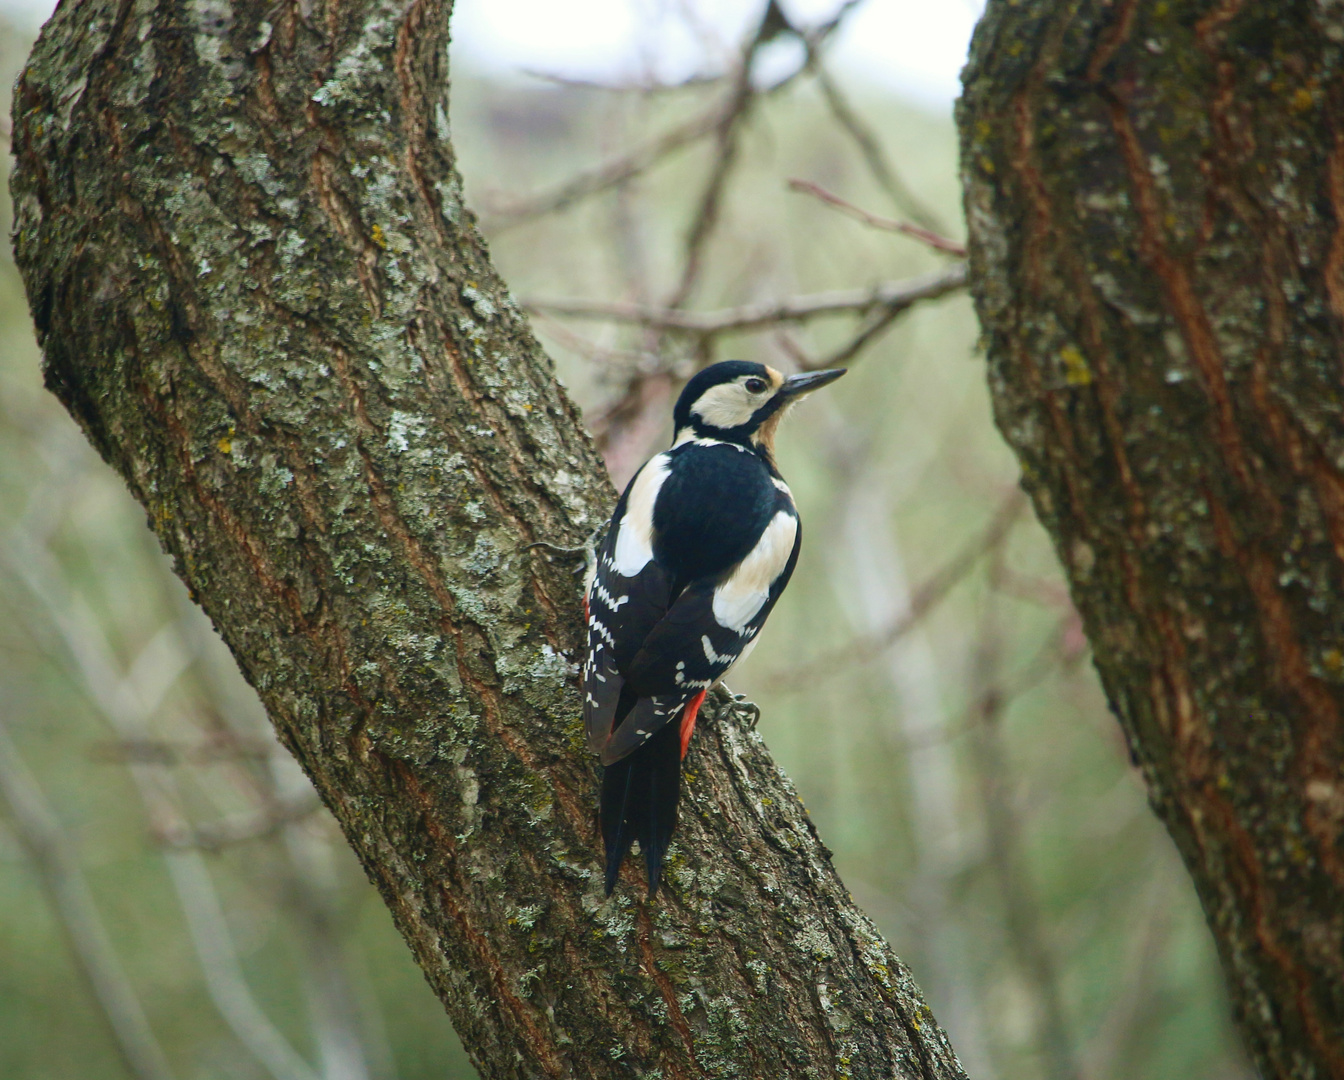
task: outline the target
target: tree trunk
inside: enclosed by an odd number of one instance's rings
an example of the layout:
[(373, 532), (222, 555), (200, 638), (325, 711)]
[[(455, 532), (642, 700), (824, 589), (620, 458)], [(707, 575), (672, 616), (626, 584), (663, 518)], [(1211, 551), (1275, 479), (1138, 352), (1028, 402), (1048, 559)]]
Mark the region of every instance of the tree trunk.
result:
[(1344, 134), (1344, 12), (1336, 0), (1257, 4), (1184, 0), (1100, 0), (1024, 4), (992, 0), (974, 41), (959, 116), (974, 290), (989, 353), (989, 373), (998, 425), (1019, 457), (1028, 489), (1068, 574), (1108, 697), (1146, 779), (1152, 804), (1171, 832), (1194, 878), (1228, 976), (1238, 1022), (1265, 1077), (1344, 1078), (1344, 730)]
[(483, 1075), (491, 1077), (962, 1077), (960, 1066), (906, 970), (850, 900), (798, 799), (756, 736), (720, 706), (691, 749), (682, 829), (668, 865), (673, 895), (648, 903), (634, 874), (604, 903), (595, 811), (597, 771), (584, 749), (575, 679), (582, 630), (573, 561), (527, 544), (574, 544), (603, 519), (613, 495), (578, 417), (490, 261), (460, 196), (446, 114), (448, 5), (440, 0), (269, 3), (248, 0), (66, 0), (44, 31), (15, 93), (15, 244), (52, 387), (148, 511), (150, 523), (362, 859)]

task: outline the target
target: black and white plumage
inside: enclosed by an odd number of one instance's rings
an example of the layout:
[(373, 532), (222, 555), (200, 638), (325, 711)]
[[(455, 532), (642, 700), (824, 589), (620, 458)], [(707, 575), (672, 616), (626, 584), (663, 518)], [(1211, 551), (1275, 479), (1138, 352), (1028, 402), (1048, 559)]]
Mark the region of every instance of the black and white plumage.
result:
[(762, 364), (731, 361), (707, 367), (688, 382), (674, 410), (674, 446), (650, 459), (633, 478), (617, 503), (587, 590), (588, 653), (584, 671), (584, 714), (589, 746), (604, 766), (601, 814), (606, 857), (606, 890), (609, 896), (631, 843), (638, 838), (646, 861), (650, 893), (657, 892), (664, 857), (676, 822), (681, 766), (703, 696), (751, 647), (796, 565), (802, 536), (797, 509), (773, 459), (773, 438), (782, 415), (800, 396), (840, 377), (842, 369), (786, 377)]

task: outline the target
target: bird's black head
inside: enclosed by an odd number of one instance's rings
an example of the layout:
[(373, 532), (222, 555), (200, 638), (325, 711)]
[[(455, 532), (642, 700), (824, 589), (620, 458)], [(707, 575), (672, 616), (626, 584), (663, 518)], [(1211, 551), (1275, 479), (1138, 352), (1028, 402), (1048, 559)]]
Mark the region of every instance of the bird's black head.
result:
[(805, 373), (787, 377), (767, 365), (743, 361), (725, 361), (710, 366), (700, 371), (688, 382), (679, 398), (674, 411), (674, 424), (677, 441), (698, 437), (731, 441), (773, 452), (773, 440), (779, 421), (788, 407), (804, 395), (835, 380), (845, 373), (844, 369)]

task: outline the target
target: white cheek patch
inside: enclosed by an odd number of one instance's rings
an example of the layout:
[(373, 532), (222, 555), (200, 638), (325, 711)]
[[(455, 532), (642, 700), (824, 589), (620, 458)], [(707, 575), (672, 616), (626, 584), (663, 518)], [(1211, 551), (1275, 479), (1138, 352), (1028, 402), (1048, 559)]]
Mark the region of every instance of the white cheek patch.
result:
[(754, 414), (760, 403), (755, 396), (749, 394), (741, 384), (735, 382), (713, 386), (697, 399), (690, 411), (708, 426), (721, 429), (731, 429), (746, 423)]
[(741, 632), (767, 601), (770, 588), (786, 567), (791, 556), (797, 535), (797, 518), (782, 509), (773, 518), (751, 551), (728, 578), (715, 589), (712, 605), (714, 617), (721, 626)]
[(620, 521), (613, 556), (614, 570), (622, 576), (635, 577), (653, 557), (652, 548), (653, 513), (659, 490), (669, 474), (671, 462), (665, 453), (654, 456), (641, 470), (631, 485), (625, 513)]

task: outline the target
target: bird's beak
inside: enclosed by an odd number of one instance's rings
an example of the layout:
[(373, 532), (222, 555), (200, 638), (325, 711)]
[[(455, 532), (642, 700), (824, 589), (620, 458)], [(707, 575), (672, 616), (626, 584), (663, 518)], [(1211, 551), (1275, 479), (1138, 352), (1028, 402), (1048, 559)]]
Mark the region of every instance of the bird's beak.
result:
[(832, 382), (844, 375), (848, 369), (833, 369), (822, 371), (796, 374), (787, 378), (776, 395), (788, 399), (796, 399)]

